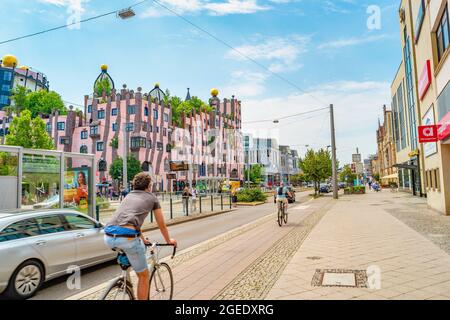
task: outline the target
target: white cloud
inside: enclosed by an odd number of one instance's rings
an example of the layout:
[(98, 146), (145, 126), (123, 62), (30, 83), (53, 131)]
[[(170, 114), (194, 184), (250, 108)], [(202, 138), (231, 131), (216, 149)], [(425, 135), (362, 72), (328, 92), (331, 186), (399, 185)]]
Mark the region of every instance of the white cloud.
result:
[[(229, 0), (218, 2), (211, 2), (208, 0), (159, 0), (162, 4), (179, 14), (191, 14), (205, 12), (210, 15), (221, 16), (235, 14), (249, 14), (272, 9), (268, 6), (263, 6), (258, 4), (258, 0)], [(155, 3), (154, 5), (146, 10), (141, 16), (143, 18), (166, 16), (171, 14), (169, 11)], [(59, 1), (61, 0), (54, 0)]]
[(85, 12), (83, 5), (84, 4), (90, 1), (91, 0), (38, 0), (38, 2), (46, 4), (53, 5), (60, 7), (66, 7), (71, 10), (83, 13)]
[(354, 46), (362, 44), (374, 42), (382, 40), (389, 38), (389, 36), (385, 34), (381, 34), (383, 35), (370, 36), (360, 37), (355, 37), (333, 41), (319, 45), (317, 48), (320, 50), (325, 49), (335, 49), (345, 47)]
[[(328, 101), (335, 105), (336, 128), (338, 155), (342, 165), (351, 162), (351, 154), (358, 146), (365, 157), (376, 151), (376, 140), (377, 118), (382, 115), (382, 106), (390, 101), (390, 84), (383, 82), (370, 82), (343, 81), (333, 83), (325, 83), (309, 90), (307, 94), (294, 94), (264, 99), (244, 99), (242, 108), (243, 118), (247, 122), (269, 119), (274, 119), (327, 106), (320, 105), (314, 97), (319, 97), (323, 101)], [(257, 124), (244, 124), (244, 131), (260, 130), (271, 130), (278, 128), (281, 139), (280, 143), (290, 145), (310, 145), (315, 148), (325, 147), (330, 144), (330, 124), (329, 115), (325, 110), (321, 112), (281, 121), (279, 125), (265, 123)], [(301, 154), (306, 150), (300, 147)]]
[(227, 52), (226, 57), (240, 61), (246, 60), (245, 56), (258, 61), (267, 61), (271, 64), (268, 67), (271, 72), (285, 72), (297, 70), (303, 66), (297, 62), (299, 56), (307, 51), (307, 46), (310, 41), (310, 36), (305, 36), (295, 35), (283, 38), (270, 38), (259, 44), (247, 44), (234, 48), (237, 50), (231, 50)]
[(235, 71), (231, 73), (231, 79), (230, 84), (223, 89), (224, 96), (229, 96), (234, 95), (240, 98), (245, 98), (258, 96), (265, 92), (265, 82), (269, 76), (267, 74), (259, 72), (241, 71)]

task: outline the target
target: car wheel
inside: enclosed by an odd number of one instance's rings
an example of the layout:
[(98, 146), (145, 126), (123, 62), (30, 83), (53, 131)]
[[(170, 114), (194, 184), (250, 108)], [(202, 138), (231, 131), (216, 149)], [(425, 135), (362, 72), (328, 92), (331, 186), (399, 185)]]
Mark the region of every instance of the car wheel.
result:
[(27, 299), (35, 295), (39, 289), (42, 283), (44, 278), (44, 274), (42, 265), (39, 261), (31, 260), (25, 262), (18, 267), (13, 274), (9, 282), (8, 288), (5, 293), (6, 297), (16, 300), (22, 300)]

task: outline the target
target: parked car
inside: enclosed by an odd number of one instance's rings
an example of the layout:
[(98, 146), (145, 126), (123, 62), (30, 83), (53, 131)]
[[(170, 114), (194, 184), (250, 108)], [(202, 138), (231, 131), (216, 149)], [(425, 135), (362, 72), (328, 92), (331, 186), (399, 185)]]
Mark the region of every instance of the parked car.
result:
[(67, 274), (68, 266), (77, 265), (82, 269), (115, 259), (115, 253), (104, 244), (104, 238), (103, 224), (87, 216), (76, 211), (66, 210), (39, 210), (41, 211), (9, 212), (0, 212), (0, 293), (11, 299), (27, 299), (36, 294), (43, 282)]
[(346, 187), (346, 183), (342, 182), (341, 181), (338, 185), (339, 189), (345, 189)]
[(325, 193), (327, 194), (331, 191), (329, 185), (327, 184), (320, 184), (319, 192), (321, 193)]

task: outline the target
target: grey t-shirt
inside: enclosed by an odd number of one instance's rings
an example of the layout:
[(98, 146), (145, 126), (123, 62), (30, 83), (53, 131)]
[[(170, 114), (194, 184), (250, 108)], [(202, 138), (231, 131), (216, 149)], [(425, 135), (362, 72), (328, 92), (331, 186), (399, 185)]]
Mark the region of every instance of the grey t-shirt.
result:
[(115, 213), (112, 218), (107, 224), (107, 226), (117, 226), (132, 225), (140, 230), (145, 220), (151, 211), (156, 210), (161, 208), (159, 201), (155, 195), (144, 191), (134, 190), (127, 195)]

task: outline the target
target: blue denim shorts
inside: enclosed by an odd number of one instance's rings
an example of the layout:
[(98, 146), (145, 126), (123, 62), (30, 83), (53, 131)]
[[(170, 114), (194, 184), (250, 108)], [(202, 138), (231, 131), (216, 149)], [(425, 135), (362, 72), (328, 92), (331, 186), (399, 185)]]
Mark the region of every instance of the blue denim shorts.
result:
[(130, 239), (128, 238), (115, 238), (105, 235), (104, 241), (106, 245), (112, 249), (116, 248), (120, 249), (124, 251), (132, 267), (136, 273), (140, 273), (148, 269), (148, 265), (146, 257), (146, 248), (144, 242), (139, 238)]

